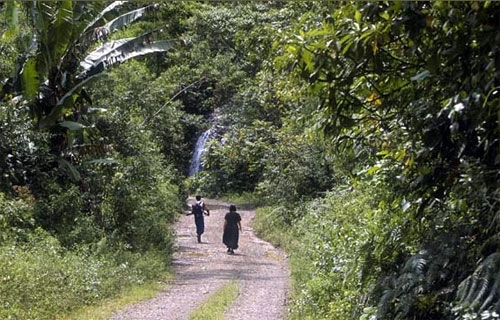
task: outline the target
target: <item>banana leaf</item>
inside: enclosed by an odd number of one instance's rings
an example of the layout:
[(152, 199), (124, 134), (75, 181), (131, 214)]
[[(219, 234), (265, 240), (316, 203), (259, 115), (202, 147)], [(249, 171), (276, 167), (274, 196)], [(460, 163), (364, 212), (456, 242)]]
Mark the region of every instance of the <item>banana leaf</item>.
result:
[(105, 44), (89, 54), (80, 64), (83, 70), (78, 77), (80, 79), (85, 79), (103, 71), (114, 65), (139, 56), (149, 54), (156, 52), (165, 52), (175, 47), (175, 44), (179, 42), (178, 40), (163, 40), (152, 42), (146, 42), (142, 36), (137, 38), (131, 38), (112, 41)]

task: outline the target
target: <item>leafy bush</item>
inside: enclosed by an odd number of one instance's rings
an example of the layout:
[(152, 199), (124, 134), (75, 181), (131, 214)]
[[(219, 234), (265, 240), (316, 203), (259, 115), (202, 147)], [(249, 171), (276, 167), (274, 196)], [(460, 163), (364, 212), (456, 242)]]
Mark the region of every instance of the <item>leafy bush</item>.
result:
[(361, 305), (362, 294), (366, 288), (363, 288), (362, 275), (364, 248), (370, 237), (372, 230), (372, 221), (373, 205), (369, 190), (346, 189), (339, 188), (327, 193), (324, 199), (320, 199), (310, 202), (305, 209), (309, 214), (305, 215), (292, 228), (292, 233), (297, 239), (297, 246), (291, 255), (292, 271), (294, 290), (291, 306), (292, 319), (349, 319)]
[(113, 117), (101, 122), (100, 126), (108, 140), (113, 142), (117, 153), (112, 171), (107, 184), (103, 188), (103, 197), (100, 215), (101, 225), (108, 235), (110, 242), (118, 244), (123, 241), (132, 251), (164, 250), (167, 258), (172, 251), (172, 236), (169, 225), (174, 221), (176, 213), (180, 212), (182, 207), (177, 186), (172, 182), (176, 180), (177, 173), (175, 169), (165, 163), (157, 143), (151, 136), (151, 132), (141, 128), (141, 117), (137, 117), (135, 122), (130, 121), (126, 115)]
[(55, 158), (49, 152), (47, 141), (48, 135), (33, 130), (32, 125), (27, 119), (28, 113), (25, 107), (22, 103), (15, 103), (16, 99), (9, 102), (0, 101), (0, 121), (1, 125), (0, 132), (0, 170), (2, 173), (0, 176), (0, 191), (9, 194), (15, 194), (14, 186), (23, 186), (28, 185), (31, 193), (36, 194), (43, 189), (42, 184), (48, 180), (48, 176), (53, 174)]
[(46, 185), (45, 192), (46, 199), (45, 197), (40, 197), (35, 206), (35, 213), (38, 225), (61, 237), (61, 241), (66, 245), (71, 244), (63, 239), (73, 228), (75, 219), (82, 214), (82, 198), (78, 186), (74, 185), (62, 186), (55, 183), (51, 183)]
[[(305, 135), (288, 133), (282, 132), (273, 147), (268, 149), (264, 156), (265, 170), (263, 170), (261, 182), (258, 186), (257, 191), (261, 196), (272, 202), (278, 202), (284, 205), (321, 196), (326, 191), (333, 186), (335, 179), (334, 173), (332, 169), (333, 165), (333, 158), (326, 153), (326, 146), (318, 139), (308, 139)], [(338, 184), (343, 181), (337, 181)]]
[(263, 166), (262, 160), (270, 147), (273, 139), (273, 129), (269, 123), (262, 122), (257, 125), (241, 128), (235, 128), (221, 136), (215, 139), (209, 141), (207, 154), (205, 157), (207, 165), (206, 164), (207, 178), (203, 179), (203, 187), (208, 190), (220, 195), (230, 191), (239, 192), (253, 191), (262, 174)]
[(34, 221), (33, 214), (34, 198), (27, 188), (21, 187), (16, 188), (22, 197), (17, 197), (12, 199), (4, 194), (0, 192), (0, 244), (13, 239), (17, 239), (21, 240), (26, 238), (35, 224)]

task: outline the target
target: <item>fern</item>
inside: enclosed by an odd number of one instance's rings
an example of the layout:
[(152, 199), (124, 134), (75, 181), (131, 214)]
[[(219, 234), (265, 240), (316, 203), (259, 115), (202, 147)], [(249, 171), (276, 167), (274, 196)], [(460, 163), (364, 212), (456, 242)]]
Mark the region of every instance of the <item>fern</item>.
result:
[[(113, 146), (106, 144), (84, 144), (80, 145), (76, 145), (71, 148), (67, 148), (62, 155), (66, 158), (72, 159), (78, 161), (85, 159), (92, 158), (101, 157), (113, 151)], [(93, 159), (96, 160), (98, 159)]]
[(395, 279), (388, 279), (387, 283), (390, 283), (392, 288), (385, 290), (379, 302), (378, 309), (379, 307), (378, 318), (385, 319), (391, 312), (393, 310), (395, 314), (394, 319), (407, 319), (407, 315), (410, 313), (417, 295), (422, 294), (425, 290), (425, 273), (428, 262), (427, 254), (424, 252), (412, 256), (407, 260), (399, 276)]
[(377, 319), (442, 319), (448, 316), (440, 301), (452, 300), (455, 288), (450, 282), (456, 275), (451, 261), (457, 254), (452, 248), (456, 247), (456, 238), (451, 236), (443, 236), (426, 246), (429, 250), (424, 250), (407, 258), (405, 263), (401, 270), (390, 275), (375, 289), (373, 293), (382, 292), (378, 298)]
[(457, 319), (462, 319), (463, 317), (472, 313), (477, 313), (481, 314), (485, 312), (489, 312), (500, 313), (500, 253), (493, 253), (486, 258), (476, 269), (474, 273), (461, 282), (458, 288), (454, 311)]

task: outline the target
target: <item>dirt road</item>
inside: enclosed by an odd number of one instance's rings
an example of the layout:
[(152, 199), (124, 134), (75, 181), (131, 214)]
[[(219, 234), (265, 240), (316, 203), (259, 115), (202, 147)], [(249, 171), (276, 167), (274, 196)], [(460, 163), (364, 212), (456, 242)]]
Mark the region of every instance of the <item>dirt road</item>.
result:
[(226, 319), (251, 320), (275, 320), (284, 319), (286, 298), (289, 285), (289, 272), (285, 255), (268, 243), (256, 237), (250, 225), (255, 214), (254, 210), (238, 210), (242, 217), (242, 225), (243, 231), (240, 235), (240, 248), (232, 255), (228, 255), (222, 241), (222, 227), (225, 214), (228, 210), (229, 204), (218, 201), (204, 199), (212, 214), (205, 218), (205, 233), (202, 237), (202, 243), (197, 242), (193, 216), (182, 216), (176, 225), (178, 251), (174, 256), (174, 266), (176, 273), (176, 279), (166, 290), (161, 292), (153, 299), (130, 306), (113, 316), (110, 320), (132, 319), (137, 320), (183, 320), (188, 319), (191, 312), (218, 289), (233, 280), (239, 281), (240, 293), (236, 301), (226, 312)]

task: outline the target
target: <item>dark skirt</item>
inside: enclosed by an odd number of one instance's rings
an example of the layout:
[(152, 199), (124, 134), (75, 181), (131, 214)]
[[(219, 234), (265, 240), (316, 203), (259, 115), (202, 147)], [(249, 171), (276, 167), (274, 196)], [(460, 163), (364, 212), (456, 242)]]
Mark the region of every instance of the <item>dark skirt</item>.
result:
[(202, 235), (204, 232), (204, 218), (203, 216), (198, 218), (195, 217), (195, 219), (196, 231), (197, 235)]
[(239, 230), (237, 226), (235, 227), (226, 227), (223, 234), (223, 242), (228, 248), (232, 249), (236, 249), (238, 248), (239, 234)]

